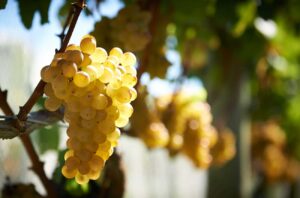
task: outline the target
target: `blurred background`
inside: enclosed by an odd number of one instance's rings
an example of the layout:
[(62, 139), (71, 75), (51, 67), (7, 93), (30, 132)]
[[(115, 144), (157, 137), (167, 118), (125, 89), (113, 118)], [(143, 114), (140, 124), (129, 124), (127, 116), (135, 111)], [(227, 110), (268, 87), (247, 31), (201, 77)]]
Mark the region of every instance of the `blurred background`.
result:
[[(138, 99), (132, 104), (135, 110), (129, 125), (125, 127), (115, 154), (107, 163), (103, 176), (98, 181), (82, 186), (63, 178), (60, 171), (66, 146), (66, 124), (62, 122), (36, 130), (30, 136), (41, 159), (45, 164), (46, 175), (63, 188), (59, 188), (61, 197), (131, 197), (135, 198), (170, 197), (206, 197), (217, 198), (252, 197), (289, 198), (300, 197), (299, 177), (300, 173), (300, 86), (300, 1), (294, 0), (227, 1), (215, 0), (192, 1), (160, 0), (87, 0), (87, 8), (80, 16), (70, 42), (77, 44), (85, 34), (92, 34), (97, 40), (97, 45), (108, 50), (115, 46), (134, 53), (138, 60)], [(40, 79), (40, 69), (51, 62), (56, 49), (60, 49), (60, 41), (57, 36), (61, 31), (73, 1), (67, 0), (46, 0), (42, 1), (26, 0), (0, 1), (0, 88), (8, 90), (8, 101), (15, 112), (25, 103)], [(0, 185), (3, 197), (36, 197), (45, 196), (46, 192), (38, 177), (28, 168), (31, 163), (19, 138), (8, 140), (0, 140)], [(117, 195), (99, 193), (99, 189), (106, 188), (116, 192), (120, 184), (125, 190)], [(191, 135), (195, 125), (201, 128), (202, 132), (195, 136)], [(36, 105), (34, 110), (43, 108), (43, 98)]]

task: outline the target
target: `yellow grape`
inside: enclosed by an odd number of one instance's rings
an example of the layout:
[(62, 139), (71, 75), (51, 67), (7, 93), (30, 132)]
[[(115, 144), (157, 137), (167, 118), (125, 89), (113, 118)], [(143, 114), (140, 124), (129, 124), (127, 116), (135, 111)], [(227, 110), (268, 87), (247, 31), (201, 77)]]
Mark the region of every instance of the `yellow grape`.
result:
[(63, 65), (62, 63), (62, 72), (65, 77), (70, 78), (71, 78), (76, 74), (77, 70), (77, 65), (75, 63), (66, 61)]
[(124, 66), (134, 66), (136, 63), (136, 58), (134, 54), (130, 52), (125, 52), (121, 58), (121, 64)]
[(89, 179), (87, 175), (83, 175), (78, 172), (75, 177), (75, 181), (79, 184), (81, 185), (86, 184), (89, 182)]
[(80, 71), (76, 73), (73, 80), (74, 84), (79, 87), (86, 87), (90, 82), (90, 77), (87, 73), (83, 71)]
[(94, 53), (90, 55), (92, 56), (90, 56), (93, 62), (103, 63), (106, 59), (108, 55), (107, 54), (106, 50), (100, 47), (97, 47), (94, 52)]
[(87, 38), (83, 38), (80, 43), (80, 47), (83, 53), (85, 53), (91, 55), (93, 52), (94, 54), (94, 52), (96, 48), (96, 42), (95, 38), (91, 37), (85, 37)]
[(65, 175), (63, 176), (69, 179), (74, 178), (76, 176), (77, 172), (77, 170), (75, 169), (70, 169), (66, 166), (63, 166), (62, 170), (62, 174)]
[(54, 111), (58, 110), (62, 103), (62, 101), (58, 99), (53, 97), (49, 97), (48, 99), (47, 97), (44, 104), (46, 109), (50, 111)]
[(120, 48), (116, 47), (115, 47), (111, 49), (109, 53), (109, 56), (114, 56), (118, 58), (119, 59), (122, 57), (123, 53), (123, 52)]

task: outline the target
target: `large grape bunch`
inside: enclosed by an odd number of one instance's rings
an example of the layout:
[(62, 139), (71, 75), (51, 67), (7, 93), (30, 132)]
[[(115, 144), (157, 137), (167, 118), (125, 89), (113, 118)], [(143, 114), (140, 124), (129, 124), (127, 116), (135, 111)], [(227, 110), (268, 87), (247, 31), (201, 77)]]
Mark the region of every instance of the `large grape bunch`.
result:
[(43, 92), (48, 96), (45, 102), (45, 108), (51, 111), (55, 111), (62, 106), (64, 107), (64, 120), (70, 124), (67, 130), (68, 139), (67, 144), (68, 150), (65, 154), (65, 164), (62, 169), (62, 174), (67, 178), (75, 178), (76, 182), (80, 184), (87, 183), (90, 179), (94, 180), (98, 178), (106, 160), (111, 156), (120, 136), (120, 132), (119, 127), (123, 127), (128, 124), (129, 118), (133, 112), (133, 108), (130, 103), (138, 96), (133, 86), (137, 83), (135, 64), (137, 58), (130, 52), (123, 53), (120, 48), (112, 48), (108, 55), (105, 49), (96, 46), (96, 41), (94, 37), (87, 35), (80, 41), (80, 46), (70, 45), (67, 47), (65, 52), (56, 54), (51, 64), (43, 68), (41, 72), (42, 80), (47, 83)]

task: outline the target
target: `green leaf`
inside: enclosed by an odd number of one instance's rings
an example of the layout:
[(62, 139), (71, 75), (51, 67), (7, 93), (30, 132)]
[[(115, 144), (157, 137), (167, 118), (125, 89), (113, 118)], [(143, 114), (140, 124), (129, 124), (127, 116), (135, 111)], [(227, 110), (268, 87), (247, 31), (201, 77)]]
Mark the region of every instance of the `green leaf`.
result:
[(21, 18), (22, 21), (24, 25), (27, 29), (31, 28), (34, 15), (36, 10), (37, 10), (36, 3), (32, 0), (18, 0), (19, 4), (19, 10)]
[(7, 2), (7, 0), (0, 0), (0, 9), (5, 9)]
[(35, 142), (41, 154), (42, 154), (49, 150), (56, 150), (58, 149), (59, 141), (59, 129), (58, 125), (54, 125), (39, 129), (34, 135), (35, 140), (36, 140)]
[(19, 10), (22, 22), (27, 29), (31, 28), (34, 15), (36, 11), (39, 13), (40, 13), (41, 19), (41, 24), (47, 23), (48, 21), (48, 12), (51, 0), (37, 0), (39, 1), (31, 0), (18, 0), (19, 4)]

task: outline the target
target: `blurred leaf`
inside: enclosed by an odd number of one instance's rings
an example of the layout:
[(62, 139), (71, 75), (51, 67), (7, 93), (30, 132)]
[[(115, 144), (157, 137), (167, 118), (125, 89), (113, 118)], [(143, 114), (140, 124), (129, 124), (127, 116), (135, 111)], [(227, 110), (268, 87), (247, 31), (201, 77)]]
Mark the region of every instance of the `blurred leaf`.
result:
[(27, 29), (31, 28), (35, 12), (39, 12), (41, 17), (41, 24), (47, 23), (48, 21), (48, 12), (51, 0), (37, 0), (39, 1), (31, 0), (18, 0), (19, 4), (19, 10), (22, 22)]
[(53, 125), (51, 126), (50, 126), (43, 128), (37, 130), (37, 133), (34, 134), (35, 142), (41, 154), (42, 154), (49, 150), (56, 150), (58, 149), (59, 141), (59, 129), (58, 125)]
[(17, 183), (19, 184), (5, 184), (2, 191), (2, 197), (5, 198), (41, 198), (44, 196), (42, 196), (35, 190), (35, 186), (32, 184), (23, 184)]
[(7, 0), (0, 0), (0, 9), (5, 9), (7, 2)]
[(237, 6), (236, 8), (239, 19), (234, 28), (233, 29), (233, 34), (236, 36), (240, 36), (251, 23), (252, 22), (253, 22), (256, 12), (256, 2), (254, 1), (247, 1), (249, 2), (244, 2), (238, 5)]

